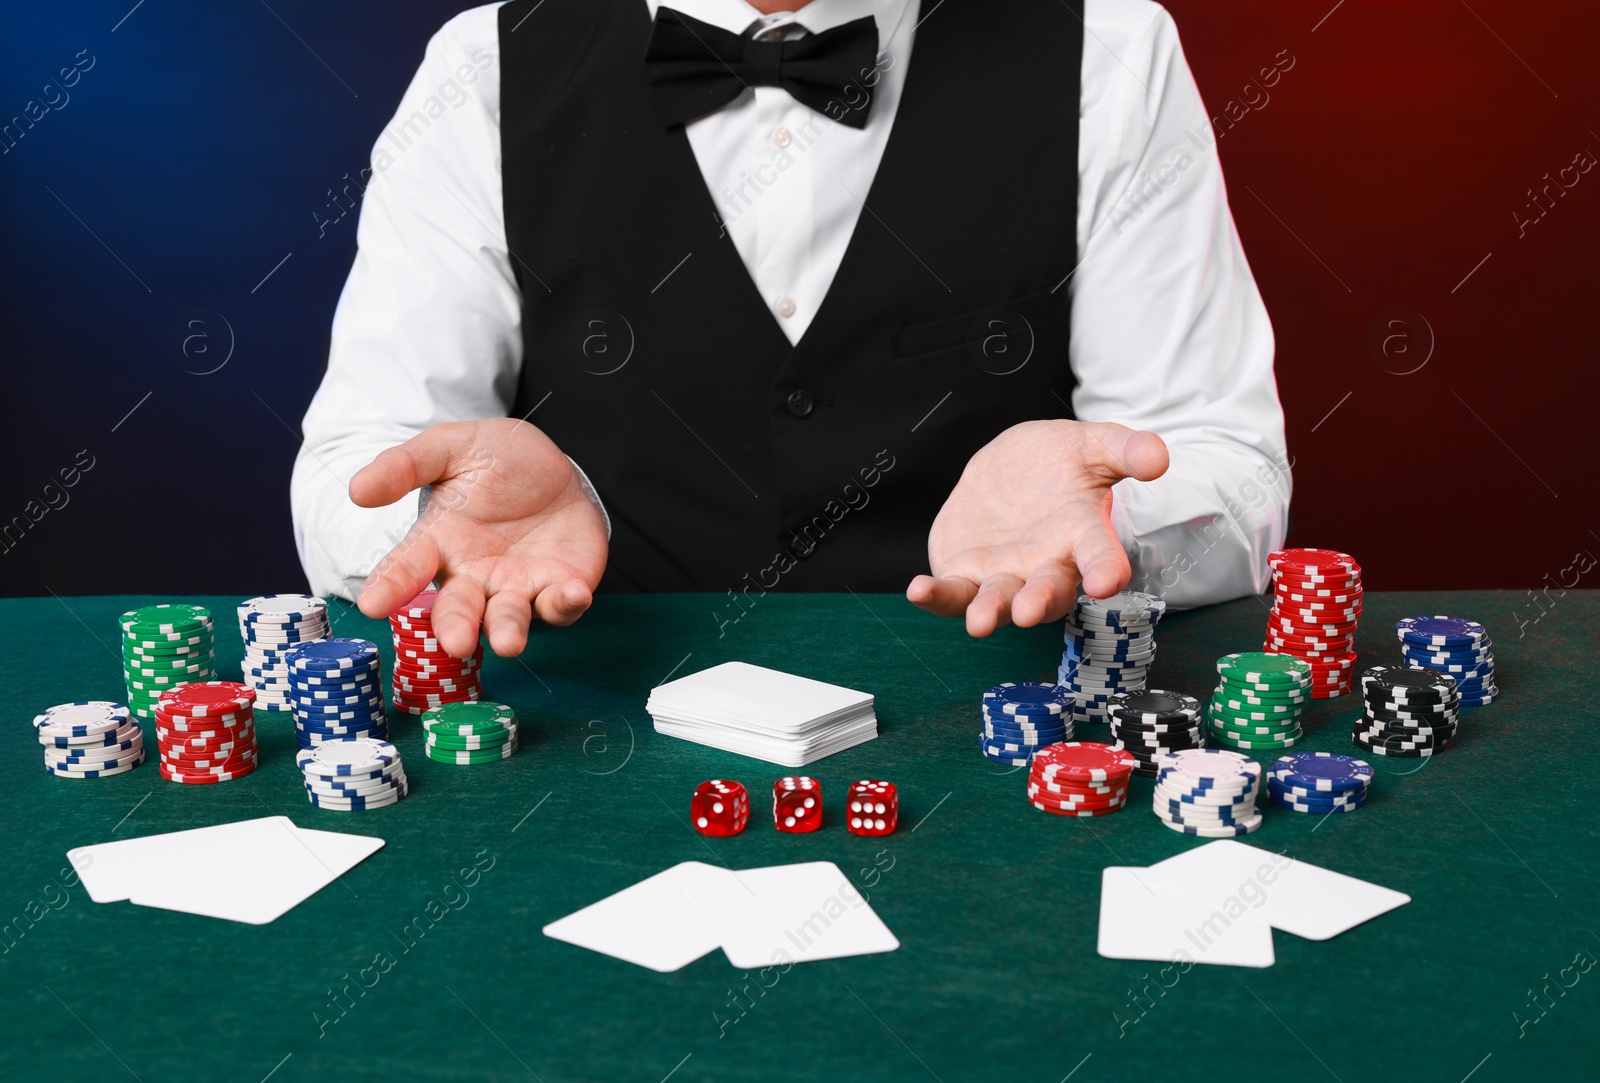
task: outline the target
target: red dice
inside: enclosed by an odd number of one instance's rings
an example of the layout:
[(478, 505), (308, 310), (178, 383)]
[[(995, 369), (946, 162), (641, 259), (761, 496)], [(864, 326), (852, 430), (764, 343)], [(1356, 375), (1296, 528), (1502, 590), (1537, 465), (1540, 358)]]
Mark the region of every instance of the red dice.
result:
[(803, 833), (817, 830), (822, 824), (822, 792), (820, 783), (807, 776), (788, 776), (775, 781), (773, 789), (773, 813), (775, 826), (780, 832)]
[(892, 782), (865, 779), (850, 785), (847, 801), (847, 824), (849, 832), (864, 836), (881, 836), (893, 833), (896, 828), (898, 813), (897, 790)]
[(747, 824), (749, 813), (749, 796), (745, 787), (736, 781), (708, 780), (698, 785), (691, 799), (691, 821), (698, 832), (706, 836), (723, 837), (739, 834)]

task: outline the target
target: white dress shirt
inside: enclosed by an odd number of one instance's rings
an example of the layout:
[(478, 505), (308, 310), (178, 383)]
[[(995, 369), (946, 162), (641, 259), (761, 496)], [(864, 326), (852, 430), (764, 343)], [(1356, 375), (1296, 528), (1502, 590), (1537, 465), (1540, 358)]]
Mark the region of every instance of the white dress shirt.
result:
[[(1232, 222), (1209, 120), (1167, 12), (1149, 0), (1087, 0), (1079, 118), (1078, 265), (1071, 275), (1071, 361), (1079, 383), (1071, 404), (1080, 420), (1117, 422), (1159, 433), (1171, 449), (1171, 469), (1154, 483), (1120, 482), (1114, 490), (1113, 522), (1134, 566), (1134, 587), (1162, 594), (1175, 608), (1207, 604), (1266, 588), (1266, 556), (1285, 536), (1290, 484), (1269, 321)], [(313, 591), (353, 598), (362, 581), (417, 518), (414, 496), (380, 509), (358, 509), (347, 497), (348, 480), (379, 453), (436, 423), (507, 416), (522, 363), (519, 297), (506, 247), (501, 196), (497, 3), (458, 14), (435, 35), (395, 117), (375, 144), (357, 232), (359, 251), (334, 317), (328, 372), (307, 413), (291, 493), (298, 548)], [(919, 0), (815, 0), (796, 12), (764, 17), (741, 0), (675, 0), (677, 10), (735, 32), (816, 33), (871, 13), (880, 31), (880, 76), (864, 130), (833, 123), (774, 87), (757, 87), (686, 128), (689, 142), (737, 251), (788, 339), (799, 341), (836, 273), (892, 128), (921, 15)], [(951, 154), (963, 153), (959, 133), (952, 133)]]

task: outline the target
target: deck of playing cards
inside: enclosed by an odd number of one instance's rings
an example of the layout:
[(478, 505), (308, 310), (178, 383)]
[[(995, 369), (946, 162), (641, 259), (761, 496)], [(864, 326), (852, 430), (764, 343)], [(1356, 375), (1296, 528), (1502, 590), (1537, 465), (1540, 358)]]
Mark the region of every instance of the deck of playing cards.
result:
[(729, 662), (677, 679), (654, 689), (646, 705), (658, 732), (785, 766), (801, 767), (878, 736), (873, 695), (741, 662)]

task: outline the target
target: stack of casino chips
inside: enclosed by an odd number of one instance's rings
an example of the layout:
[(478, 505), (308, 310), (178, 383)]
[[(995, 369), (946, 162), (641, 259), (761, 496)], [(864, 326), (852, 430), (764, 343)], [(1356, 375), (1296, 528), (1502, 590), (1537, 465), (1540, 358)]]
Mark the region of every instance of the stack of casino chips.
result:
[(518, 746), (518, 725), (514, 710), (509, 705), (475, 701), (450, 703), (427, 709), (420, 718), (425, 734), (425, 753), (431, 760), (459, 765), (470, 765), (497, 761), (514, 755)]
[(321, 808), (344, 811), (375, 809), (396, 803), (408, 794), (409, 786), (398, 749), (387, 741), (362, 738), (346, 740), (330, 740), (296, 754), (310, 803)]
[(1125, 806), (1129, 779), (1139, 763), (1129, 753), (1104, 744), (1087, 742), (1066, 742), (1043, 749), (1033, 756), (1027, 788), (1028, 799), (1037, 809), (1058, 815), (1085, 817), (1107, 815)]
[(1312, 698), (1330, 698), (1349, 693), (1356, 659), (1353, 644), (1362, 605), (1361, 568), (1349, 554), (1323, 549), (1288, 549), (1268, 555), (1274, 583), (1274, 602), (1266, 629), (1264, 650), (1298, 657), (1310, 664)]
[(438, 592), (430, 589), (419, 594), (389, 618), (396, 655), (392, 676), (392, 701), (395, 709), (418, 716), (433, 707), (448, 703), (477, 701), (481, 696), (479, 675), (483, 654), (481, 642), (469, 659), (454, 658), (440, 649), (431, 624), (432, 608)]
[(386, 741), (388, 734), (382, 690), (381, 665), (377, 646), (369, 641), (351, 638), (329, 638), (292, 646), (285, 655), (297, 740), (303, 750), (324, 742), (364, 738)]
[(188, 684), (163, 694), (155, 709), (160, 774), (169, 781), (187, 784), (210, 784), (245, 776), (257, 767), (258, 755), (253, 713), (254, 689), (239, 682), (210, 681)]
[(1116, 742), (1112, 747), (1125, 751), (1139, 761), (1134, 773), (1146, 777), (1156, 777), (1156, 762), (1166, 753), (1202, 747), (1204, 743), (1204, 727), (1201, 704), (1197, 699), (1177, 692), (1152, 689), (1140, 692), (1118, 693), (1107, 702), (1107, 719)]
[(1261, 825), (1264, 816), (1255, 808), (1262, 772), (1260, 765), (1245, 755), (1221, 749), (1197, 749), (1170, 753), (1159, 761), (1152, 808), (1157, 818), (1172, 830), (1193, 836), (1212, 838), (1235, 837), (1251, 833)]
[(982, 701), (982, 728), (980, 732), (980, 750), (985, 757), (1012, 766), (1027, 766), (1037, 751), (1053, 744), (1071, 740), (1073, 733), (1071, 710), (1074, 700), (1072, 692), (1063, 685), (1037, 682), (1016, 682), (997, 685), (984, 693)]
[(33, 719), (39, 743), (44, 746), (44, 765), (47, 772), (59, 778), (88, 779), (127, 773), (144, 762), (143, 732), (137, 720), (131, 718), (128, 706), (107, 701), (81, 701), (51, 707)]
[(244, 680), (256, 690), (255, 709), (268, 711), (290, 711), (289, 675), (285, 659), (289, 649), (302, 643), (326, 638), (330, 633), (326, 602), (310, 594), (263, 595), (244, 602), (237, 606), (240, 632), (245, 648), (242, 664)]
[(1431, 756), (1447, 747), (1459, 728), (1459, 699), (1454, 678), (1448, 674), (1429, 669), (1374, 666), (1363, 672), (1361, 678), (1365, 706), (1364, 713), (1354, 724), (1353, 737), (1355, 744), (1373, 754), (1390, 757), (1411, 758)]
[(1128, 591), (1103, 599), (1079, 597), (1072, 616), (1065, 623), (1065, 648), (1058, 673), (1058, 683), (1070, 687), (1074, 693), (1073, 720), (1079, 723), (1097, 723), (1105, 720), (1108, 697), (1120, 693), (1143, 690), (1155, 653), (1154, 629), (1166, 609), (1165, 601), (1147, 593)]
[(123, 667), (127, 691), (127, 704), (132, 714), (140, 718), (154, 718), (155, 706), (162, 693), (184, 683), (210, 681), (216, 677), (213, 647), (213, 625), (210, 611), (201, 606), (180, 604), (160, 604), (124, 612), (121, 617)]
[(1401, 642), (1403, 659), (1408, 666), (1426, 668), (1449, 674), (1454, 679), (1461, 707), (1489, 705), (1498, 698), (1499, 691), (1495, 681), (1492, 643), (1484, 626), (1474, 621), (1440, 615), (1429, 617), (1410, 617), (1397, 622), (1396, 632)]
[(1354, 757), (1324, 752), (1291, 754), (1277, 759), (1268, 773), (1267, 785), (1269, 798), (1274, 804), (1290, 810), (1323, 815), (1353, 811), (1365, 803), (1375, 771), (1369, 763)]
[(1286, 654), (1246, 652), (1227, 655), (1216, 662), (1220, 680), (1208, 706), (1209, 732), (1212, 742), (1247, 751), (1276, 750), (1291, 747), (1304, 736), (1299, 720), (1312, 695), (1310, 664)]

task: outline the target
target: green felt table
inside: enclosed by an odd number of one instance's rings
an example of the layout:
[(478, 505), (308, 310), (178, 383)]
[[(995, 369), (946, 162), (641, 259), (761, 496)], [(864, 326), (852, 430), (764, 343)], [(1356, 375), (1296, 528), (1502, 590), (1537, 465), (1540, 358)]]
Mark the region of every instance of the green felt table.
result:
[[(889, 595), (766, 596), (738, 611), (725, 596), (605, 597), (571, 630), (539, 629), (521, 659), (489, 659), (486, 688), (523, 717), (524, 748), (508, 762), (459, 768), (425, 760), (414, 720), (395, 726), (414, 789), (397, 807), (348, 815), (306, 805), (286, 722), (262, 724), (262, 769), (227, 785), (181, 786), (163, 781), (152, 764), (104, 781), (66, 782), (43, 773), (28, 719), (53, 702), (118, 697), (117, 614), (152, 598), (49, 598), (0, 601), (0, 682), (6, 693), (0, 787), (6, 813), (0, 905), (0, 1080), (642, 1080), (1079, 1080), (1273, 1078), (1297, 1080), (1593, 1078), (1600, 999), (1595, 701), (1600, 596), (1572, 591), (1540, 613), (1515, 593), (1369, 594), (1357, 644), (1365, 664), (1395, 661), (1394, 619), (1443, 612), (1481, 619), (1495, 637), (1502, 701), (1467, 713), (1460, 741), (1435, 761), (1379, 761), (1370, 804), (1355, 814), (1321, 818), (1272, 808), (1251, 843), (1410, 893), (1413, 903), (1324, 943), (1277, 933), (1273, 968), (1180, 967), (1103, 959), (1095, 951), (1101, 868), (1152, 863), (1203, 843), (1168, 830), (1148, 810), (1151, 782), (1135, 779), (1130, 808), (1092, 821), (1048, 816), (1026, 803), (1023, 773), (981, 759), (975, 748), (980, 692), (1000, 680), (1051, 679), (1060, 653), (1059, 625), (975, 639)], [(718, 951), (673, 974), (659, 974), (543, 937), (544, 924), (684, 859), (749, 866), (831, 859), (852, 877), (903, 944), (895, 953), (798, 965), (781, 974), (735, 971)], [(87, 899), (65, 863), (71, 846), (281, 813), (303, 826), (380, 835), (386, 847), (275, 923), (259, 927)], [(834, 812), (816, 834), (779, 835), (765, 818), (765, 792), (786, 769), (654, 734), (643, 702), (661, 679), (736, 658), (874, 692), (882, 736), (810, 767)], [(1154, 683), (1203, 696), (1219, 653), (1260, 647), (1265, 603), (1252, 598), (1163, 620)], [(756, 815), (741, 836), (704, 840), (686, 825), (690, 790), (709, 777), (741, 779), (755, 796)], [(895, 781), (901, 793), (901, 830), (884, 840), (851, 837), (837, 814), (847, 782), (869, 775)], [(1309, 714), (1307, 748), (1348, 752), (1356, 699), (1319, 702)], [(238, 675), (234, 598), (200, 598), (217, 614), (222, 676)], [(336, 634), (377, 639), (389, 657), (386, 627), (339, 606)]]

